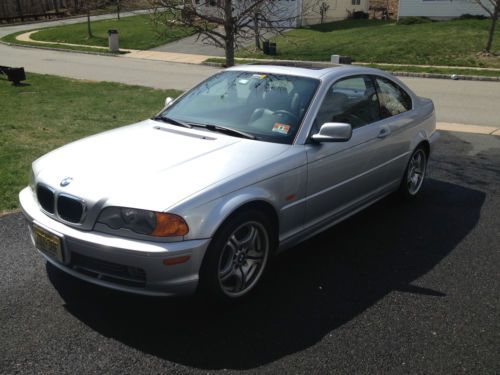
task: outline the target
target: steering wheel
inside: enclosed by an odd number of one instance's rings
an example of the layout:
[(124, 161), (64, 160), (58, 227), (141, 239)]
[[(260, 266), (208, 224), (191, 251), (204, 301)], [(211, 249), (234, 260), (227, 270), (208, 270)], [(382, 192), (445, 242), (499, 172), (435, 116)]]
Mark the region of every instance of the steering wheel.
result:
[(288, 117), (292, 117), (293, 122), (296, 124), (297, 124), (299, 119), (297, 115), (289, 111), (285, 110), (278, 110), (273, 112), (273, 115), (277, 115), (284, 114), (290, 116)]

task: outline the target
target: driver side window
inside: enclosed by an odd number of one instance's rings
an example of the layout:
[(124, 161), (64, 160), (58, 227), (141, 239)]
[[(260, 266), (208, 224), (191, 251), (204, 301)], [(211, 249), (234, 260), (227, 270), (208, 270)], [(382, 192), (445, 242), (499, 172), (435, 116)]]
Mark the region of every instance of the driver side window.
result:
[(336, 122), (349, 123), (354, 129), (379, 120), (379, 104), (375, 88), (373, 82), (369, 77), (363, 76), (357, 76), (340, 80), (332, 85), (325, 95), (325, 96), (316, 117), (316, 125), (317, 129), (327, 122)]

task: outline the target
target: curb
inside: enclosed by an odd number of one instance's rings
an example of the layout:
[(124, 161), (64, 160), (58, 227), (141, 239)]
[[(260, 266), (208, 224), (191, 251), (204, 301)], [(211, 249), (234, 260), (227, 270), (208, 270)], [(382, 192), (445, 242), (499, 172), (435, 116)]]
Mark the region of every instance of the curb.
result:
[(461, 75), (457, 74), (450, 75), (446, 74), (438, 73), (418, 73), (414, 72), (394, 71), (387, 71), (396, 76), (404, 77), (427, 78), (441, 79), (460, 80), (477, 81), (481, 81), (500, 82), (500, 77), (484, 76)]
[[(482, 76), (474, 76), (454, 74), (452, 75), (436, 73), (420, 73), (414, 72), (394, 71), (386, 70), (395, 76), (404, 77), (424, 78), (441, 79), (460, 80), (477, 81), (481, 81), (500, 82), (500, 77)], [(271, 61), (275, 63), (284, 62), (296, 62), (294, 63), (304, 62), (311, 65), (324, 68), (336, 66), (328, 63), (294, 60), (262, 60), (262, 64)], [(207, 66), (223, 68), (226, 66), (222, 63), (210, 62), (203, 62), (202, 64)]]
[(6, 216), (22, 212), (20, 208), (16, 208), (16, 209), (1, 211), (0, 212), (0, 218), (6, 217)]

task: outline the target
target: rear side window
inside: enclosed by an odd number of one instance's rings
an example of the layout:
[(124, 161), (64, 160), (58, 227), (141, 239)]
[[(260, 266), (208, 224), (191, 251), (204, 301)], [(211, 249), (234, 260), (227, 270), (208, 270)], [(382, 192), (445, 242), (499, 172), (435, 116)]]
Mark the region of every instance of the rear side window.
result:
[(377, 85), (378, 95), (380, 103), (380, 112), (381, 118), (387, 118), (407, 111), (412, 109), (412, 104), (411, 97), (401, 88), (390, 80), (380, 77), (375, 77)]
[(327, 122), (338, 122), (349, 123), (354, 129), (379, 120), (379, 105), (373, 81), (368, 76), (356, 76), (341, 80), (332, 85), (326, 94), (317, 115), (316, 123), (318, 127)]

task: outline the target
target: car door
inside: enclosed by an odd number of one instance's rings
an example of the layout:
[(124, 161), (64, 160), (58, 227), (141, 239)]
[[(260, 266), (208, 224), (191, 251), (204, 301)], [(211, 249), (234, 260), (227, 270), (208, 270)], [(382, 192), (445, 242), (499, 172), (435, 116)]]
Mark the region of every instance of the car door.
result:
[(312, 133), (316, 133), (322, 124), (328, 122), (342, 122), (351, 124), (353, 128), (352, 137), (348, 142), (316, 143), (309, 142), (306, 146), (308, 169), (306, 217), (306, 227), (321, 225), (323, 220), (330, 220), (358, 207), (384, 191), (387, 182), (384, 167), (388, 157), (384, 152), (384, 146), (388, 144), (389, 129), (380, 119), (380, 108), (374, 82), (370, 76), (352, 76), (337, 81), (329, 88), (317, 113)]
[(414, 137), (414, 133), (418, 131), (416, 125), (418, 125), (418, 114), (413, 110), (413, 105), (411, 97), (406, 91), (395, 82), (387, 78), (379, 76), (372, 76), (375, 84), (380, 105), (380, 109), (381, 125), (387, 129), (391, 137), (387, 137), (388, 142), (384, 147), (384, 151), (387, 155), (389, 162), (386, 167), (387, 180), (399, 180), (403, 175), (408, 160), (410, 143)]

